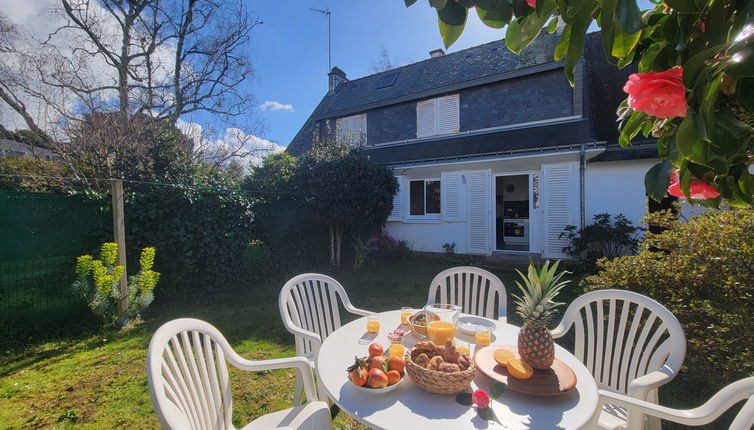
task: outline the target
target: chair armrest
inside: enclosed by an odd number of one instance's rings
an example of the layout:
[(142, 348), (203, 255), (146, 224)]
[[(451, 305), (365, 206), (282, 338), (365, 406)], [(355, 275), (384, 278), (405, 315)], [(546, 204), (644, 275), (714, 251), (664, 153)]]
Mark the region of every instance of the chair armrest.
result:
[(660, 370), (654, 371), (633, 380), (629, 383), (628, 393), (630, 397), (646, 400), (651, 391), (671, 381), (675, 375), (675, 372), (667, 366), (663, 366)]
[(249, 371), (258, 371), (294, 368), (300, 371), (303, 379), (307, 401), (316, 401), (318, 400), (314, 386), (314, 379), (310, 363), (308, 359), (304, 357), (290, 357), (278, 359), (262, 360), (253, 361), (245, 359), (233, 351), (226, 353), (226, 360), (232, 365), (240, 370)]
[(355, 307), (350, 303), (344, 303), (344, 306), (346, 310), (350, 313), (363, 316), (367, 316), (374, 313), (369, 311), (363, 310)]
[(563, 336), (569, 331), (572, 324), (573, 323), (569, 321), (567, 324), (565, 320), (562, 320), (557, 327), (552, 330), (551, 329), (551, 334), (554, 339), (559, 338)]
[[(627, 408), (633, 416), (635, 414), (647, 415), (657, 417), (666, 420), (692, 426), (698, 426), (710, 423), (717, 418), (730, 407), (714, 397), (702, 406), (692, 409), (682, 410), (669, 408), (643, 400), (604, 390), (600, 390), (600, 401), (598, 411), (606, 404), (610, 404)], [(630, 422), (628, 428), (643, 428), (642, 422), (632, 426)]]

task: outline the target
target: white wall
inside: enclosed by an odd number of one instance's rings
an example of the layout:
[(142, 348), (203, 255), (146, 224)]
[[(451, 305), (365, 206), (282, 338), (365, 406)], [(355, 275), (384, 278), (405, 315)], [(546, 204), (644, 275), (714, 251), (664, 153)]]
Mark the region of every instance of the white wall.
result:
[(647, 160), (637, 160), (588, 163), (585, 175), (585, 205), (586, 225), (591, 224), (595, 214), (608, 213), (614, 216), (621, 213), (631, 220), (635, 226), (639, 226), (646, 210), (646, 194), (644, 184), (644, 177), (646, 173), (658, 160), (651, 159)]
[(446, 251), (441, 247), (446, 243), (456, 243), (455, 253), (466, 253), (466, 222), (460, 222), (447, 223), (438, 221), (436, 222), (388, 222), (384, 230), (391, 236), (399, 240), (406, 240), (409, 246), (412, 250), (424, 252), (442, 252)]

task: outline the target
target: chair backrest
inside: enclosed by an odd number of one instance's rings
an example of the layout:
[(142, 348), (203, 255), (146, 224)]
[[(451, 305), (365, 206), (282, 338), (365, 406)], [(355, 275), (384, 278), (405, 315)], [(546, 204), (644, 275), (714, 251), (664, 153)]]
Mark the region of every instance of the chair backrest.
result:
[(147, 373), (152, 401), (159, 420), (164, 429), (234, 429), (232, 422), (232, 401), (225, 355), (232, 355), (232, 348), (216, 328), (203, 321), (191, 319), (177, 319), (169, 322), (160, 327), (153, 336), (149, 345), (147, 361)]
[(491, 319), (497, 318), (503, 321), (507, 320), (507, 298), (505, 288), (501, 280), (493, 274), (483, 269), (467, 266), (459, 266), (442, 271), (433, 279), (429, 289), (427, 304), (439, 303), (456, 305), (463, 307), (462, 312)]
[(677, 374), (684, 360), (686, 349), (686, 339), (681, 325), (673, 314), (653, 299), (631, 291), (609, 289), (590, 292), (579, 297), (568, 306), (559, 327), (554, 330), (562, 335), (573, 326), (575, 330), (574, 355), (587, 366), (601, 388), (626, 394), (632, 380), (664, 367), (672, 372), (673, 376)]
[(321, 274), (309, 273), (296, 276), (288, 281), (283, 287), (279, 296), (279, 308), (284, 324), (295, 335), (295, 340), (297, 355), (307, 355), (312, 351), (316, 353), (319, 346), (295, 332), (296, 327), (317, 334), (322, 341), (341, 325), (340, 310), (338, 299), (347, 307), (352, 307), (344, 288), (340, 283), (331, 277)]

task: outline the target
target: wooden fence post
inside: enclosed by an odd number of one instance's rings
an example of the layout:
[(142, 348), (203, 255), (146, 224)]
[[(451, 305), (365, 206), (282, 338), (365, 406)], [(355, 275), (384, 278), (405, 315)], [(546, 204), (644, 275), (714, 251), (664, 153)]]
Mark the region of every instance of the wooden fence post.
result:
[(123, 184), (121, 179), (115, 179), (111, 181), (112, 189), (113, 226), (114, 234), (114, 239), (118, 246), (118, 264), (124, 267), (123, 273), (119, 281), (120, 291), (120, 298), (118, 302), (118, 313), (121, 324), (125, 324), (125, 317), (128, 305), (127, 301), (128, 293), (126, 261), (125, 232), (123, 190)]

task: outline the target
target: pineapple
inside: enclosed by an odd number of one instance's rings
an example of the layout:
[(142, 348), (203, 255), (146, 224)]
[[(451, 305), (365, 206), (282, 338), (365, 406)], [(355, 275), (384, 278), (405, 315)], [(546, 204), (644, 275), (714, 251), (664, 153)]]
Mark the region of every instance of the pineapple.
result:
[(537, 267), (530, 261), (527, 276), (517, 270), (523, 280), (522, 284), (516, 280), (516, 284), (523, 294), (516, 297), (516, 312), (524, 321), (518, 337), (518, 350), (523, 360), (534, 368), (545, 370), (550, 368), (554, 360), (554, 343), (548, 327), (554, 309), (563, 304), (554, 302), (554, 298), (564, 286), (568, 284), (571, 280), (561, 280), (566, 271), (555, 274), (559, 261), (551, 265), (549, 260), (541, 267)]

